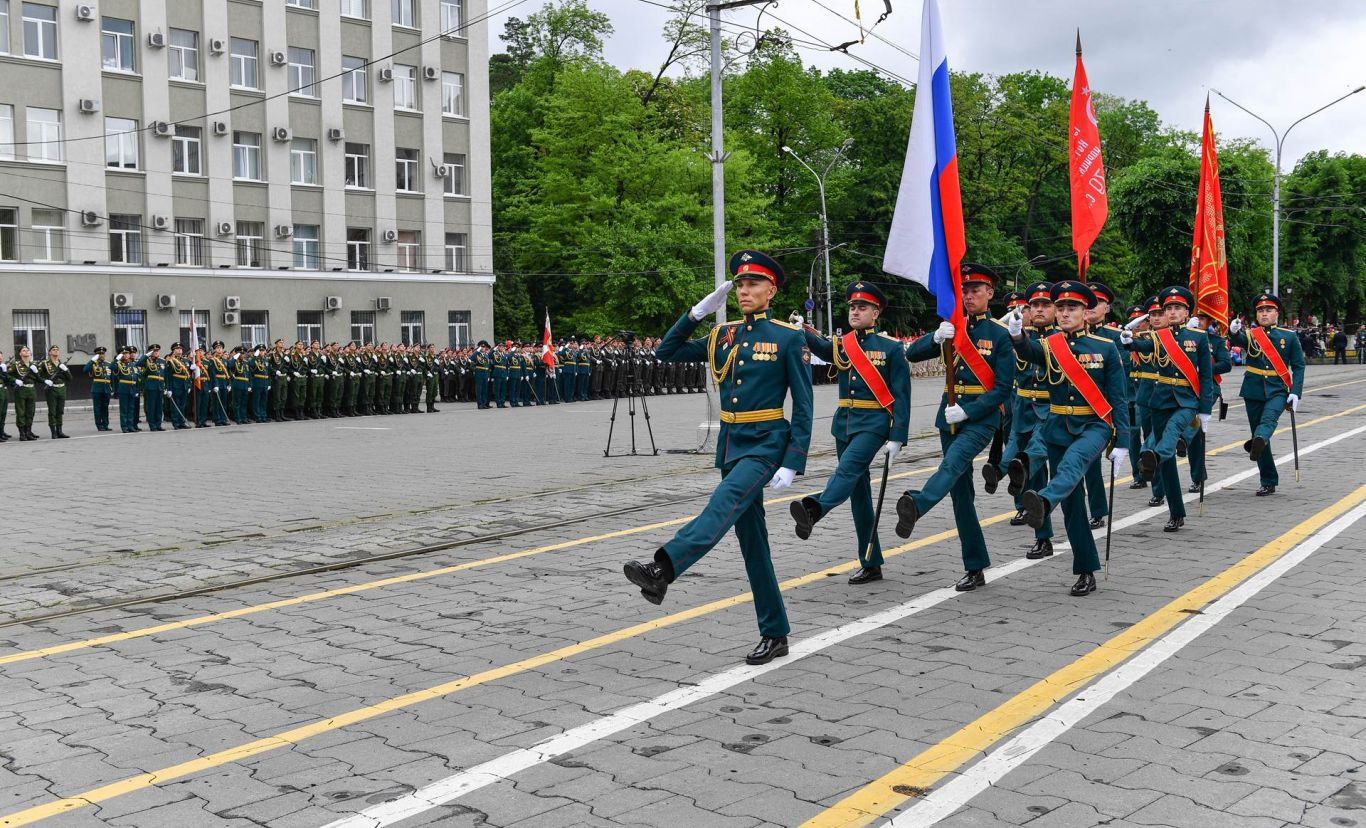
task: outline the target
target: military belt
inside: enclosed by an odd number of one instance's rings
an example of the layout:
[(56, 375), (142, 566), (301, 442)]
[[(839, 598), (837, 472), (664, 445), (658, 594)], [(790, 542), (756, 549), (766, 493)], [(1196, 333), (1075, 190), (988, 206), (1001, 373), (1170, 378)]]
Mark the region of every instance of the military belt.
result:
[(125, 380), (121, 379), (119, 384), (126, 384), (135, 385), (138, 383), (134, 380)]
[(484, 371), (488, 371), (490, 369), (486, 366), (474, 366), (474, 370)]
[(270, 375), (264, 374), (253, 374), (252, 377), (259, 379), (268, 379)]
[(875, 409), (880, 410), (884, 407), (876, 400), (867, 400), (845, 399), (838, 399), (838, 407), (842, 408), (865, 409)]
[(1017, 389), (1016, 392), (1018, 397), (1034, 400), (1047, 400), (1049, 397), (1049, 392), (1045, 390), (1025, 389)]
[(1276, 371), (1249, 366), (1246, 369), (1247, 372), (1261, 376), (1272, 377), (1280, 378)]
[(146, 376), (146, 379), (151, 380), (162, 381), (163, 377), (160, 375), (150, 375), (150, 374)]
[(1137, 379), (1152, 380), (1158, 380), (1158, 374), (1151, 372), (1133, 372), (1130, 377)]
[(1169, 377), (1158, 375), (1154, 377), (1159, 383), (1181, 387), (1190, 387), (1190, 382), (1184, 378), (1174, 377)]
[(987, 393), (987, 389), (981, 385), (961, 384), (956, 384), (953, 389), (956, 394), (966, 394), (971, 395)]
[(1074, 416), (1092, 416), (1096, 414), (1090, 406), (1080, 405), (1058, 405), (1054, 404), (1049, 406), (1050, 413)]
[(106, 383), (106, 384), (110, 383), (110, 380), (106, 378), (97, 378), (92, 381), (99, 383)]
[(772, 409), (767, 409), (737, 412), (720, 411), (720, 421), (726, 423), (754, 423), (784, 419), (784, 411), (781, 407)]

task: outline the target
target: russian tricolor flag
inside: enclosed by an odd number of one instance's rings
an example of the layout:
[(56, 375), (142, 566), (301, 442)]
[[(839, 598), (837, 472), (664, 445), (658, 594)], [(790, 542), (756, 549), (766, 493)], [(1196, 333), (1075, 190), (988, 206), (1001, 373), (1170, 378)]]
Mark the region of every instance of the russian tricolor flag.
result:
[(960, 266), (966, 249), (950, 92), (949, 71), (937, 0), (924, 0), (917, 90), (906, 158), (883, 264), (885, 272), (919, 283), (935, 297), (938, 315), (964, 332), (961, 293)]

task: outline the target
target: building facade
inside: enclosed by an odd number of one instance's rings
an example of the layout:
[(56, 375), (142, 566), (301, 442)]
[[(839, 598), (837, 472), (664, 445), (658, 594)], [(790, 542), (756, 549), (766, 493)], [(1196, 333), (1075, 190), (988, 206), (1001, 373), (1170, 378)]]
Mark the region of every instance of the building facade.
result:
[(0, 319), (13, 326), (6, 359), (25, 343), (38, 354), (54, 343), (78, 361), (97, 346), (222, 340), (229, 345), (301, 340), (462, 344), (493, 333), (486, 0), (0, 0), (0, 293)]

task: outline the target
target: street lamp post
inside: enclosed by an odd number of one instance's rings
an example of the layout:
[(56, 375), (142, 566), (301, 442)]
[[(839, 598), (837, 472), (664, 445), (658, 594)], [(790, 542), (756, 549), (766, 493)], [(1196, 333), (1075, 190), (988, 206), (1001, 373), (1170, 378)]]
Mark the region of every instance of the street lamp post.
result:
[(1282, 171), (1282, 151), (1284, 142), (1290, 131), (1301, 122), (1366, 89), (1365, 84), (1322, 106), (1293, 122), (1283, 133), (1279, 133), (1273, 125), (1265, 119), (1254, 113), (1216, 89), (1211, 90), (1217, 95), (1267, 126), (1272, 132), (1275, 139), (1275, 169), (1273, 181), (1273, 281), (1272, 292), (1279, 295), (1279, 254), (1280, 240), (1279, 235), (1280, 213), (1280, 183)]
[(1035, 265), (1043, 262), (1048, 258), (1045, 254), (1041, 254), (1034, 257), (1027, 262), (1017, 267), (1014, 280), (1014, 285), (1013, 290), (1018, 292), (1019, 288), (1019, 278), (1023, 269), (1027, 268), (1031, 268)]
[(817, 179), (820, 199), (820, 214), (822, 233), (822, 256), (824, 263), (826, 315), (826, 334), (833, 337), (832, 296), (830, 264), (830, 247), (825, 192), (825, 177), (848, 149), (854, 144), (854, 138), (848, 138), (839, 147), (823, 172), (818, 173), (788, 146), (783, 146), (782, 151), (792, 156)]

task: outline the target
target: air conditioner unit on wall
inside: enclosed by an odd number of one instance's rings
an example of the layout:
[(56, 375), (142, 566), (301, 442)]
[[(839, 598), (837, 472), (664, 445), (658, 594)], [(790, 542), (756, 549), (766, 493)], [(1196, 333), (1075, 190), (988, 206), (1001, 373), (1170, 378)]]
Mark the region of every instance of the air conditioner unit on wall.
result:
[(338, 296), (327, 296), (325, 300), (325, 309), (329, 311), (333, 311), (341, 309), (343, 306), (342, 297)]
[(292, 140), (292, 131), (286, 127), (277, 127), (272, 130), (272, 136), (275, 141), (280, 142), (287, 142)]
[(132, 305), (133, 299), (132, 295), (127, 293), (113, 293), (111, 296), (111, 304), (113, 308), (118, 309), (128, 308)]
[(385, 242), (396, 242), (398, 237), (398, 232), (394, 229), (387, 229), (383, 231), (382, 237)]
[(238, 325), (240, 321), (240, 313), (236, 311), (226, 311), (223, 315), (223, 324), (226, 326)]
[(378, 297), (376, 300), (376, 308), (380, 311), (388, 311), (391, 307), (391, 297)]
[(436, 178), (443, 179), (449, 178), (453, 173), (453, 165), (445, 164), (439, 164), (433, 166), (433, 171)]
[(218, 235), (223, 236), (232, 235), (234, 230), (232, 222), (226, 221), (222, 221), (217, 223), (217, 229)]
[(158, 309), (173, 309), (176, 305), (176, 296), (172, 294), (157, 294), (157, 305)]
[(152, 218), (152, 225), (154, 229), (161, 230), (168, 230), (171, 226), (171, 217), (164, 215), (154, 215)]
[(275, 227), (276, 236), (283, 239), (292, 237), (293, 233), (293, 226), (281, 224)]
[(224, 305), (225, 311), (239, 311), (241, 308), (241, 298), (238, 296), (225, 296), (224, 301)]
[(174, 127), (171, 123), (163, 121), (156, 121), (151, 124), (154, 134), (160, 137), (170, 137), (174, 132)]
[(92, 210), (86, 210), (81, 213), (82, 225), (86, 227), (98, 227), (101, 223), (101, 219), (98, 213)]
[(394, 80), (394, 70), (390, 67), (381, 67), (377, 73), (378, 80), (382, 82), (390, 82)]
[(225, 41), (220, 38), (211, 38), (208, 42), (209, 49), (211, 53), (217, 55), (222, 54), (225, 50)]
[(277, 50), (269, 51), (269, 58), (272, 65), (279, 66), (284, 66), (287, 62), (287, 57), (284, 51)]
[(90, 4), (81, 3), (76, 5), (75, 10), (76, 19), (80, 21), (93, 21), (96, 17), (96, 10), (94, 6)]
[(221, 121), (214, 121), (212, 125), (212, 132), (216, 135), (224, 136), (228, 134), (229, 130), (229, 126), (227, 122)]
[(78, 107), (80, 112), (85, 113), (94, 113), (99, 111), (99, 102), (93, 99), (83, 99), (79, 99)]
[(440, 75), (440, 69), (435, 66), (426, 66), (423, 68), (424, 78), (429, 81), (433, 81), (439, 79)]
[(334, 141), (342, 141), (345, 137), (345, 131), (341, 128), (329, 128), (327, 135), (329, 140)]
[(165, 46), (166, 40), (164, 33), (160, 32), (150, 32), (147, 37), (148, 46), (154, 48), (161, 48)]

